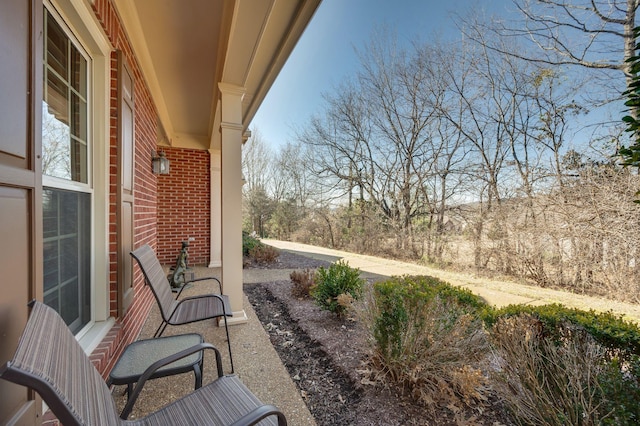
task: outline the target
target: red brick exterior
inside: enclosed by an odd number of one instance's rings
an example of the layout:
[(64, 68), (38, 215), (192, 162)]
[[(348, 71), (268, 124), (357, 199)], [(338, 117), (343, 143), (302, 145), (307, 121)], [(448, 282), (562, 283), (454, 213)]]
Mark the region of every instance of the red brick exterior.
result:
[[(134, 273), (134, 300), (123, 319), (118, 316), (117, 211), (117, 162), (118, 156), (117, 138), (118, 132), (117, 73), (118, 67), (116, 50), (122, 51), (135, 78), (134, 93), (135, 146), (134, 205), (134, 247), (148, 244), (158, 252), (162, 263), (173, 263), (179, 250), (181, 240), (193, 237), (189, 251), (189, 264), (208, 264), (209, 258), (210, 188), (208, 151), (164, 149), (171, 162), (171, 175), (157, 176), (152, 173), (151, 160), (153, 151), (158, 151), (157, 141), (158, 115), (149, 90), (112, 0), (95, 0), (92, 6), (95, 14), (114, 48), (111, 56), (109, 162), (109, 293), (110, 315), (116, 319), (116, 324), (89, 357), (105, 379), (125, 347), (137, 338), (154, 302), (151, 292), (144, 284), (142, 275), (136, 265)], [(59, 423), (49, 411), (43, 418), (43, 424), (51, 425)]]
[(134, 75), (135, 121), (134, 246), (148, 244), (156, 250), (162, 263), (173, 263), (178, 253), (181, 241), (190, 237), (195, 238), (190, 243), (189, 262), (194, 265), (209, 263), (210, 184), (209, 173), (210, 166), (209, 153), (205, 151), (164, 148), (171, 163), (171, 175), (157, 176), (152, 173), (151, 162), (152, 152), (157, 151), (157, 111), (128, 38), (111, 0), (95, 0), (92, 7), (97, 18), (115, 49), (111, 56), (110, 107), (110, 147), (109, 168), (110, 174), (109, 197), (109, 285), (110, 315), (117, 318), (117, 323), (92, 354), (91, 359), (105, 378), (124, 347), (137, 337), (153, 303), (152, 296), (144, 284), (140, 271), (136, 268), (134, 280), (135, 300), (124, 318), (118, 318), (117, 247), (117, 137), (118, 133), (117, 122), (117, 71), (118, 67), (116, 50), (122, 51)]
[(181, 242), (191, 238), (188, 251), (189, 255), (188, 261), (189, 265), (209, 265), (210, 258), (210, 154), (206, 151), (187, 149), (164, 148), (165, 153), (170, 162), (170, 173), (166, 175), (160, 175), (158, 181), (158, 242), (157, 255), (162, 264), (171, 264), (175, 262), (181, 248)]
[[(157, 244), (157, 177), (152, 173), (150, 161), (152, 151), (157, 150), (157, 112), (139, 65), (111, 0), (95, 0), (93, 8), (97, 18), (115, 49), (122, 51), (135, 78), (134, 91), (135, 148), (134, 205), (134, 246), (148, 244), (155, 248)], [(118, 318), (117, 302), (118, 298), (117, 267), (117, 180), (117, 120), (117, 71), (118, 67), (116, 51), (111, 54), (110, 109), (110, 149), (109, 168), (110, 174), (109, 197), (109, 243), (110, 271), (109, 286), (110, 315), (117, 318), (117, 323), (91, 356), (91, 360), (105, 378), (126, 345), (136, 339), (153, 304), (152, 294), (144, 285), (142, 274), (136, 269), (134, 277), (135, 298), (124, 318)]]

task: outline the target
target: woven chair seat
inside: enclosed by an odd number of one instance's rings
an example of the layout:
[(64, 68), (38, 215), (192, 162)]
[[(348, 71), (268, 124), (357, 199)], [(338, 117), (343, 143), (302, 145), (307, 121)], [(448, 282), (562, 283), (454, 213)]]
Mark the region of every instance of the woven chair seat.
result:
[[(230, 307), (225, 308), (220, 300), (215, 298), (204, 298), (200, 299), (194, 299), (189, 302), (191, 303), (175, 303), (174, 308), (169, 315), (170, 319), (170, 324), (184, 324), (197, 321), (225, 316), (226, 312), (230, 311)], [(224, 300), (228, 306), (228, 299), (225, 295)]]
[(79, 425), (272, 425), (286, 426), (286, 419), (278, 409), (270, 405), (265, 405), (235, 376), (224, 376), (222, 370), (220, 352), (210, 344), (202, 343), (157, 361), (146, 369), (137, 383), (121, 415), (126, 418), (146, 382), (160, 368), (199, 351), (214, 349), (218, 378), (211, 383), (143, 418), (135, 420), (124, 420), (120, 418), (109, 388), (82, 349), (60, 316), (51, 308), (39, 302), (33, 302), (32, 311), (13, 358), (0, 368), (0, 378), (31, 388), (38, 393), (64, 426)]
[[(215, 277), (205, 277), (186, 281), (174, 298), (171, 286), (153, 249), (148, 245), (144, 245), (129, 253), (137, 262), (145, 278), (145, 282), (151, 289), (160, 310), (162, 321), (153, 337), (160, 337), (168, 325), (176, 326), (216, 318), (223, 318), (231, 367), (231, 374), (234, 370), (227, 320), (227, 316), (233, 316), (228, 296), (222, 294), (222, 283)], [(182, 291), (186, 288), (189, 283), (211, 280), (218, 284), (219, 294), (213, 293), (181, 298)]]
[[(239, 418), (255, 409), (263, 405), (246, 387), (236, 376), (223, 376), (205, 387), (188, 395), (184, 398), (163, 408), (141, 420), (138, 424), (163, 426), (171, 424), (180, 425), (230, 425)], [(258, 425), (278, 425), (277, 419), (268, 418), (261, 421)], [(215, 406), (216, 410), (202, 410), (207, 406)]]

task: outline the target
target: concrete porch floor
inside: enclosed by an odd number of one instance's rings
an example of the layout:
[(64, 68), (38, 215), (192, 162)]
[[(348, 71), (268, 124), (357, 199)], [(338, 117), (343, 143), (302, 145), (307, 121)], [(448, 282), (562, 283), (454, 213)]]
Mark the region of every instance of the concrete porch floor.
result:
[[(245, 295), (244, 308), (249, 321), (245, 324), (229, 326), (229, 330), (235, 369), (235, 373), (242, 381), (263, 403), (275, 405), (285, 414), (289, 425), (311, 426), (316, 424), (292, 380), (287, 372), (248, 300)], [(147, 381), (129, 418), (139, 418), (193, 391), (194, 381), (194, 373), (186, 373), (178, 375)], [(231, 373), (224, 327), (218, 327), (213, 319), (180, 326), (168, 326), (162, 336), (186, 333), (200, 333), (206, 342), (211, 343), (220, 350), (223, 360), (223, 367), (225, 374)], [(244, 283), (289, 279), (290, 270), (254, 270), (247, 273)], [(161, 321), (157, 304), (154, 304), (138, 339), (151, 338)], [(212, 351), (205, 351), (203, 378), (203, 386), (215, 379), (215, 360)], [(184, 290), (183, 296), (214, 292), (213, 282), (205, 281)], [(193, 267), (196, 277), (220, 276), (220, 268)], [(126, 386), (114, 386), (113, 395), (120, 412), (126, 401), (124, 394)]]

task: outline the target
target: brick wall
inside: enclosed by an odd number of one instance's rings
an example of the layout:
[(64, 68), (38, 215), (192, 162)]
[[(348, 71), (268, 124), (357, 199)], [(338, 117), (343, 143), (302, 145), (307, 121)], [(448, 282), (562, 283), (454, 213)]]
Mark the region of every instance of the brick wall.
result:
[[(208, 152), (189, 150), (166, 150), (171, 162), (171, 175), (162, 178), (159, 185), (158, 177), (152, 173), (151, 164), (152, 152), (158, 150), (157, 141), (158, 115), (149, 90), (112, 0), (93, 0), (92, 7), (97, 18), (115, 49), (122, 51), (134, 75), (135, 119), (134, 247), (146, 244), (157, 250), (161, 242), (164, 262), (172, 263), (177, 255), (182, 240), (186, 237), (194, 237), (190, 251), (190, 264), (208, 263), (209, 231), (209, 156)], [(117, 55), (115, 51), (111, 55), (110, 91), (109, 218), (109, 283), (110, 315), (117, 319), (116, 324), (89, 357), (102, 376), (106, 378), (125, 346), (136, 339), (154, 303), (150, 290), (144, 286), (143, 277), (136, 264), (134, 275), (135, 299), (124, 318), (117, 318), (118, 266), (117, 257), (117, 137), (118, 133), (117, 122)], [(52, 425), (59, 423), (49, 410), (43, 418), (43, 424)], [(180, 192), (171, 196), (171, 190), (179, 184)], [(180, 206), (175, 210), (168, 209), (171, 204)], [(163, 224), (159, 235), (159, 222)], [(158, 202), (163, 207), (159, 211)]]
[(160, 175), (158, 179), (158, 242), (157, 255), (162, 264), (171, 264), (175, 262), (181, 248), (181, 242), (191, 238), (188, 252), (189, 256), (188, 261), (189, 265), (208, 265), (210, 260), (210, 156), (207, 151), (188, 149), (164, 148), (165, 153), (170, 162), (170, 173), (166, 175)]
[[(139, 65), (111, 0), (94, 0), (93, 7), (95, 14), (115, 49), (121, 50), (129, 65), (134, 76), (135, 163), (134, 188), (135, 193), (134, 212), (134, 247), (147, 243), (155, 248), (157, 244), (157, 179), (151, 170), (151, 153), (157, 149), (157, 112)], [(117, 324), (114, 328), (93, 353), (90, 358), (105, 378), (125, 346), (136, 339), (153, 304), (152, 294), (144, 285), (143, 278), (137, 266), (134, 275), (134, 301), (123, 319), (117, 317), (118, 266), (117, 255), (117, 153), (117, 87), (117, 55), (115, 51), (111, 55), (110, 107), (110, 147), (109, 170), (110, 175), (109, 196), (109, 261), (110, 315), (117, 318)]]

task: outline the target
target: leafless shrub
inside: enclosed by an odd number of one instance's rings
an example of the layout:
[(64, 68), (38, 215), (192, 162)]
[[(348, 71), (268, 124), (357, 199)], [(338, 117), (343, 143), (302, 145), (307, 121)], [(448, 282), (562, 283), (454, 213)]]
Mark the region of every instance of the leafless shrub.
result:
[(599, 425), (608, 414), (601, 412), (602, 393), (597, 379), (602, 370), (604, 351), (584, 330), (564, 324), (560, 339), (552, 339), (544, 335), (542, 323), (528, 314), (500, 319), (491, 332), (491, 340), (497, 365), (492, 375), (492, 385), (514, 414), (517, 422), (522, 425)]
[(314, 285), (315, 280), (316, 270), (306, 269), (301, 271), (291, 271), (290, 278), (293, 284), (291, 289), (291, 293), (293, 297), (300, 298), (310, 298), (310, 288)]
[(355, 300), (353, 296), (351, 294), (347, 293), (342, 293), (337, 296), (336, 300), (338, 305), (340, 306), (340, 310), (345, 313), (349, 312), (353, 309), (353, 305)]
[(275, 262), (279, 255), (279, 251), (274, 247), (266, 245), (260, 244), (253, 248), (249, 252), (249, 257), (258, 263), (271, 263)]

